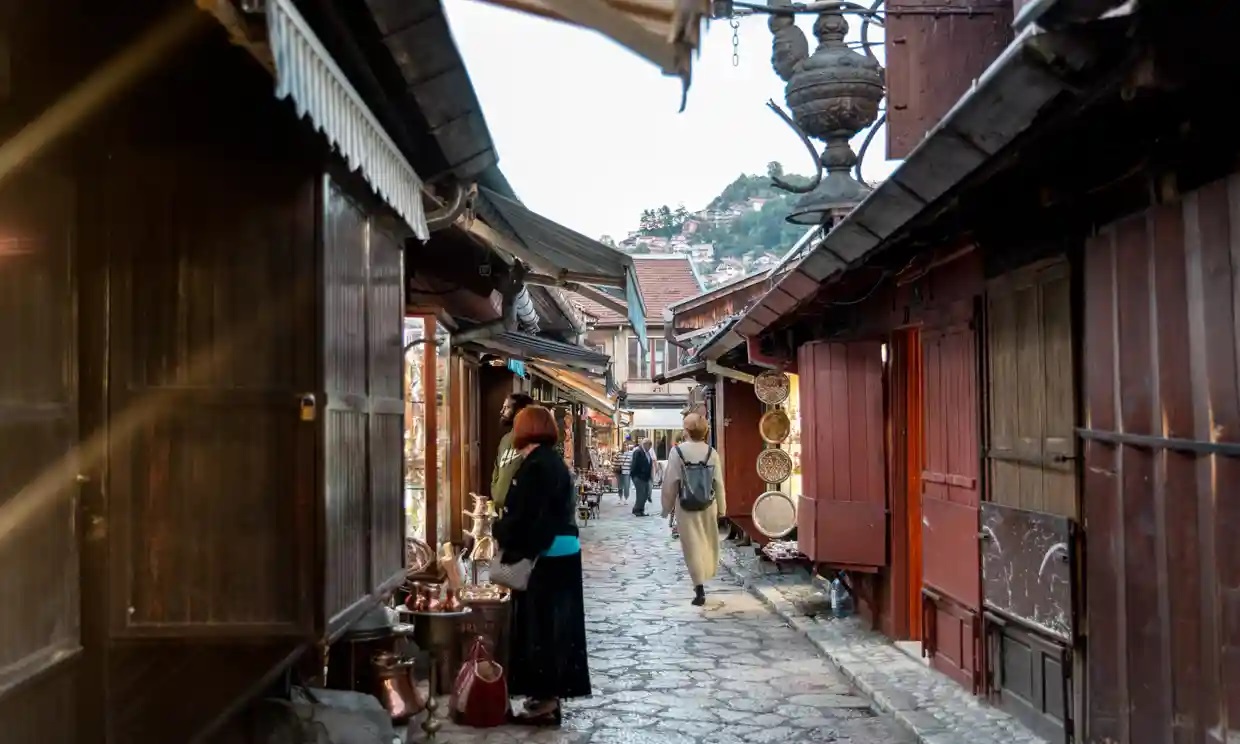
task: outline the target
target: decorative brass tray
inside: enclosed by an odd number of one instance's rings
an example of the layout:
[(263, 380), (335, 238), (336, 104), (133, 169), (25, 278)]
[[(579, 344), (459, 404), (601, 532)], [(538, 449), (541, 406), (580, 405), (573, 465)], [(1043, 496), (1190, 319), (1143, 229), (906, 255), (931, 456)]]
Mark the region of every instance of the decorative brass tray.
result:
[(757, 472), (764, 481), (771, 484), (779, 484), (785, 482), (793, 473), (793, 461), (788, 452), (780, 449), (765, 449), (758, 455), (756, 466)]
[(757, 375), (754, 380), (754, 387), (755, 393), (759, 400), (768, 405), (781, 405), (789, 398), (791, 385), (789, 376), (783, 372), (772, 370), (766, 370)]
[(791, 422), (786, 412), (781, 409), (775, 409), (764, 414), (761, 418), (759, 424), (759, 434), (767, 444), (780, 444), (788, 438), (791, 432)]

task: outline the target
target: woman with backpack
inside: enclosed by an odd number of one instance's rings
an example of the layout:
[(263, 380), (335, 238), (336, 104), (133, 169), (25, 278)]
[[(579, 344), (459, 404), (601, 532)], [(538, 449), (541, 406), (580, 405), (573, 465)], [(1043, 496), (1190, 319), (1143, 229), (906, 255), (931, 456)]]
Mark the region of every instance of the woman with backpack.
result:
[(669, 452), (662, 483), (662, 513), (665, 518), (674, 514), (686, 565), (694, 586), (693, 606), (705, 604), (705, 582), (715, 577), (719, 563), (720, 547), (718, 515), (727, 511), (720, 455), (707, 442), (708, 426), (704, 417), (692, 412), (684, 418), (683, 424), (688, 440), (676, 446)]

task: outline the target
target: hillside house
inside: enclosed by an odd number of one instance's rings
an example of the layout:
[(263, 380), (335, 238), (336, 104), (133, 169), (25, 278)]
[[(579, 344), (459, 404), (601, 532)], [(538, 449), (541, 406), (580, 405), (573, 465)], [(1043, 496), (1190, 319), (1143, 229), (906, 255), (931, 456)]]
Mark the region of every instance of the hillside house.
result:
[(654, 439), (659, 459), (665, 459), (671, 438), (681, 429), (681, 414), (693, 386), (691, 382), (659, 384), (652, 380), (681, 364), (679, 350), (665, 341), (665, 326), (673, 304), (703, 292), (704, 285), (690, 259), (682, 255), (639, 255), (632, 257), (647, 319), (648, 348), (643, 349), (624, 315), (580, 295), (571, 295), (572, 301), (596, 319), (586, 338), (586, 347), (613, 357), (613, 377), (621, 391), (621, 408), (633, 412), (631, 428), (625, 431), (636, 439), (648, 437)]

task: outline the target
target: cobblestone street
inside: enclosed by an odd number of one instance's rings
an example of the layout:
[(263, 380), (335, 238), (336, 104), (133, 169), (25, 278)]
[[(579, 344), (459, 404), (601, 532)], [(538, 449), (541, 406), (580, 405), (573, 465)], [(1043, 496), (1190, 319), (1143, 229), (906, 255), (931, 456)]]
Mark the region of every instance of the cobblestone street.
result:
[(504, 744), (520, 741), (592, 744), (695, 744), (871, 742), (885, 744), (912, 740), (902, 727), (874, 711), (804, 637), (724, 573), (710, 587), (705, 608), (691, 607), (692, 590), (684, 571), (678, 543), (670, 538), (666, 521), (655, 516), (635, 519), (611, 494), (605, 498), (602, 519), (583, 527), (586, 596), (594, 697), (567, 702), (565, 726), (559, 731), (532, 731), (507, 727), (480, 732), (447, 725), (438, 739), (445, 744), (469, 743)]

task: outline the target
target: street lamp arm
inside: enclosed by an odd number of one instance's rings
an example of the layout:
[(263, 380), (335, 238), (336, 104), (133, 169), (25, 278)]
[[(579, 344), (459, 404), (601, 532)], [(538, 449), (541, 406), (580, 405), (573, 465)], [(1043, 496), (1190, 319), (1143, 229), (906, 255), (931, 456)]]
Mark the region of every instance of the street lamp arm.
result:
[(767, 107), (779, 116), (798, 136), (810, 154), (815, 164), (815, 175), (809, 184), (805, 186), (797, 186), (787, 182), (777, 176), (771, 175), (772, 184), (777, 188), (792, 193), (803, 194), (811, 192), (822, 182), (822, 163), (814, 146), (806, 133), (797, 124), (793, 118), (789, 115), (773, 100), (768, 100)]

